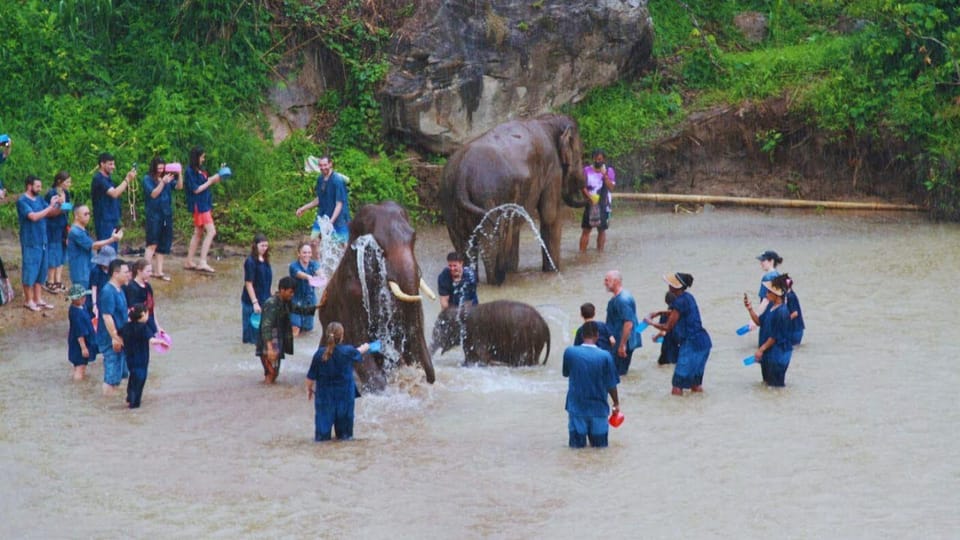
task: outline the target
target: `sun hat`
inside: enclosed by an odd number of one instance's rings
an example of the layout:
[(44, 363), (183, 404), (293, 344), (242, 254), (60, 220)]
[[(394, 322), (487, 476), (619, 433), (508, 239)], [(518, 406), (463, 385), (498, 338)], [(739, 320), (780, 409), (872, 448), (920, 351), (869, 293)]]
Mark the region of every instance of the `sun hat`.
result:
[(109, 265), (113, 260), (117, 258), (116, 250), (110, 245), (102, 246), (97, 254), (91, 258), (91, 263), (105, 266)]
[(783, 296), (784, 291), (778, 287), (774, 286), (771, 281), (764, 281), (761, 285), (778, 296)]
[(79, 284), (73, 284), (69, 290), (67, 295), (67, 299), (71, 300), (75, 300), (82, 297), (92, 294), (92, 291), (87, 289)]
[(767, 250), (760, 255), (755, 258), (760, 261), (769, 260), (777, 260), (781, 258), (776, 252), (771, 250)]
[(685, 283), (680, 278), (678, 273), (674, 273), (670, 274), (666, 274), (662, 276), (663, 280), (671, 287), (677, 289), (685, 289), (689, 287), (689, 285)]

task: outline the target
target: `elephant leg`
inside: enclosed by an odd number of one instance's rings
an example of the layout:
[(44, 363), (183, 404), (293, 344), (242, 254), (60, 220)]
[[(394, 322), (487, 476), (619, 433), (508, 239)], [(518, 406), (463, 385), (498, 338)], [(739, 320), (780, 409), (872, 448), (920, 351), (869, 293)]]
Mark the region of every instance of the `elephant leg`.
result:
[(511, 223), (505, 235), (508, 247), (505, 251), (507, 255), (507, 270), (510, 272), (517, 272), (519, 268), (519, 245), (520, 225), (516, 223)]
[(548, 222), (542, 219), (541, 224), (541, 236), (545, 244), (546, 248), (543, 252), (542, 263), (542, 272), (559, 271), (561, 266), (560, 256), (561, 236), (561, 229), (559, 221)]

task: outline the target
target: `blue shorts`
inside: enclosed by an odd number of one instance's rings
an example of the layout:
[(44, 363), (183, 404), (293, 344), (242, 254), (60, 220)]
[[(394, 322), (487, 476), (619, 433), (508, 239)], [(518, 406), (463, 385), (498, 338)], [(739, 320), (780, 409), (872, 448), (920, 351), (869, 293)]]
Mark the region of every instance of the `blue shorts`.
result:
[(586, 446), (588, 437), (592, 447), (606, 447), (608, 443), (609, 424), (606, 416), (585, 416), (568, 413), (569, 446), (577, 448)]
[(46, 247), (22, 247), (22, 284), (25, 286), (32, 286), (36, 284), (41, 284), (45, 281), (47, 268), (46, 261)]
[(297, 327), (304, 331), (311, 331), (314, 327), (314, 319), (313, 315), (303, 315), (296, 313), (290, 313), (290, 321), (292, 326)]
[(101, 353), (103, 355), (104, 383), (112, 386), (116, 386), (120, 384), (123, 378), (128, 376), (129, 372), (127, 366), (124, 351), (116, 353), (110, 345), (103, 347), (103, 343), (100, 341)]
[(145, 244), (148, 246), (156, 246), (156, 253), (163, 254), (170, 254), (172, 245), (173, 235), (173, 220), (172, 216), (165, 216), (161, 214), (148, 214), (145, 223)]

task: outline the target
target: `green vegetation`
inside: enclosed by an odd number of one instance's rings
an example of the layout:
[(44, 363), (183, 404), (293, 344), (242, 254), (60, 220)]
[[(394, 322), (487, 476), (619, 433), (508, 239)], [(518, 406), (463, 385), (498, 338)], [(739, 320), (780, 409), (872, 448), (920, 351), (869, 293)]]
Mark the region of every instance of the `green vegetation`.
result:
[[(389, 197), (416, 211), (418, 204), (409, 170), (383, 148), (380, 135), (380, 109), (373, 93), (387, 71), (382, 52), (388, 32), (360, 16), (361, 0), (327, 3), (207, 0), (200, 1), (66, 0), (55, 2), (24, 0), (5, 10), (0, 20), (0, 132), (9, 133), (15, 142), (10, 160), (0, 168), (7, 190), (19, 194), (26, 174), (38, 174), (48, 187), (58, 169), (70, 171), (74, 180), (72, 191), (80, 203), (89, 198), (89, 186), (99, 152), (108, 151), (117, 156), (117, 174), (123, 175), (132, 162), (140, 162), (141, 174), (154, 154), (185, 163), (190, 147), (203, 144), (211, 166), (226, 161), (234, 171), (234, 177), (215, 188), (218, 241), (245, 244), (256, 230), (276, 236), (309, 228), (309, 217), (296, 218), (293, 209), (311, 198), (315, 176), (302, 173), (305, 156), (331, 153), (338, 168), (353, 179), (349, 185), (353, 205)], [(343, 84), (325, 95), (321, 104), (333, 122), (322, 145), (301, 132), (276, 147), (263, 140), (268, 127), (261, 113), (271, 74), (282, 59), (281, 51), (317, 40), (344, 64)], [(14, 204), (0, 205), (0, 227), (16, 227)], [(182, 233), (189, 234), (190, 223), (179, 201), (177, 225)], [(143, 234), (124, 211), (128, 233)], [(408, 5), (401, 12), (413, 13)]]
[[(888, 141), (915, 150), (892, 158), (916, 171), (916, 181), (928, 189), (937, 215), (960, 220), (960, 187), (957, 174), (960, 155), (960, 11), (953, 0), (910, 2), (887, 0), (823, 0), (807, 1), (767, 0), (716, 2), (709, 0), (650, 0), (649, 6), (656, 30), (654, 53), (657, 69), (646, 81), (635, 85), (619, 84), (595, 91), (570, 111), (582, 124), (587, 146), (603, 146), (614, 159), (644, 144), (669, 125), (693, 111), (710, 105), (789, 96), (792, 108), (839, 143), (860, 149), (871, 141)], [(758, 44), (748, 42), (732, 24), (735, 14), (753, 10), (765, 15), (769, 24), (768, 37)], [(779, 132), (765, 132), (757, 140), (770, 157), (780, 141)], [(606, 124), (608, 129), (594, 129)]]

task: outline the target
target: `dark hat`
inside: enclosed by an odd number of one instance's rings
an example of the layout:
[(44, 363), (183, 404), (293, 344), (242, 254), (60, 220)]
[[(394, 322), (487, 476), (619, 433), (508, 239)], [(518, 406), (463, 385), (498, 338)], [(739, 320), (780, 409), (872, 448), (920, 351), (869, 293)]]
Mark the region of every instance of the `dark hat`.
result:
[(755, 258), (760, 261), (767, 260), (778, 260), (782, 258), (776, 252), (771, 250), (767, 250), (760, 255)]

